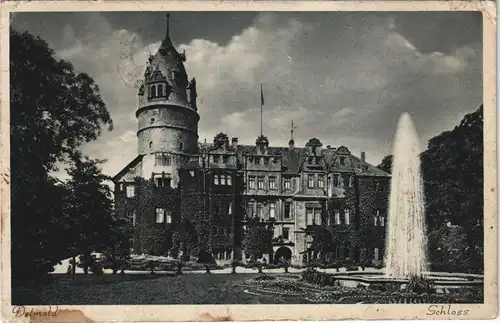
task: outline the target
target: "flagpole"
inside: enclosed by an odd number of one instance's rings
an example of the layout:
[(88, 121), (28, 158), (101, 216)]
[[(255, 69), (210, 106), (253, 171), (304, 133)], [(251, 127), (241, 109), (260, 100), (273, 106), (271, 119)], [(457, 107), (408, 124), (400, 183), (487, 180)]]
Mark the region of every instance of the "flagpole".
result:
[(260, 83), (261, 87), (260, 89), (261, 91), (261, 113), (260, 117), (261, 117), (260, 123), (261, 129), (260, 134), (262, 137), (263, 133), (263, 107), (264, 101), (263, 97), (262, 82)]

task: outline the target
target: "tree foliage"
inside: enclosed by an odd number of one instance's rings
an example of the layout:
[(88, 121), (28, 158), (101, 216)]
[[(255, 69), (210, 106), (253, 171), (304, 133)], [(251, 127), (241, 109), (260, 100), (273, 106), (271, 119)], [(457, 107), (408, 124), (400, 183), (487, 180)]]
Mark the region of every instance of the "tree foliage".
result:
[(46, 42), (27, 33), (20, 33), (10, 29), (10, 91), (11, 179), (12, 271), (14, 280), (28, 276), (33, 277), (33, 273), (45, 273), (67, 252), (64, 244), (66, 224), (62, 221), (64, 212), (68, 210), (61, 202), (71, 198), (71, 193), (67, 187), (49, 175), (56, 167), (56, 162), (72, 162), (80, 157), (78, 150), (81, 145), (96, 139), (100, 134), (103, 126), (112, 127), (112, 121), (93, 79), (84, 73), (76, 73), (69, 62), (56, 59), (53, 50), (49, 48)]
[(388, 155), (383, 158), (381, 162), (377, 167), (378, 168), (390, 174), (392, 171), (392, 169), (393, 155)]

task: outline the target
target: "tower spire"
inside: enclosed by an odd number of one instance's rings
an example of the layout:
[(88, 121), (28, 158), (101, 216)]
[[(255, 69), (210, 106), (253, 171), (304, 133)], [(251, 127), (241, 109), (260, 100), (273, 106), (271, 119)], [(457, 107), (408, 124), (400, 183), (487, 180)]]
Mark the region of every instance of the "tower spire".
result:
[(170, 18), (170, 14), (169, 11), (166, 15), (166, 36), (169, 37), (169, 26)]
[(294, 132), (294, 124), (292, 119), (291, 124), (291, 132), (290, 130), (291, 134), (291, 139), (289, 140), (293, 141), (294, 140), (293, 136)]

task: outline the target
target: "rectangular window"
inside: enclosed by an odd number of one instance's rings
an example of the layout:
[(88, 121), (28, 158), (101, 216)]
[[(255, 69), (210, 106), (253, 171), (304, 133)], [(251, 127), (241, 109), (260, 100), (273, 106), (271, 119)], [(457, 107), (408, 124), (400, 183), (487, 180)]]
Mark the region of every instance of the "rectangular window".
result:
[(264, 189), (264, 177), (260, 176), (258, 178), (258, 189)]
[(232, 203), (229, 203), (228, 206), (228, 215), (232, 214)]
[(340, 212), (337, 210), (333, 211), (335, 212), (335, 225), (340, 225), (341, 221), (340, 223)]
[(250, 189), (254, 189), (255, 187), (255, 176), (250, 176), (248, 179), (248, 186)]
[(285, 178), (284, 181), (284, 189), (287, 190), (291, 189), (290, 180), (290, 178)]
[(253, 202), (248, 202), (247, 209), (247, 217), (253, 217), (254, 215), (254, 209), (253, 205), (254, 206)]
[(376, 215), (374, 218), (374, 226), (377, 226), (378, 222), (378, 218)]
[(283, 239), (285, 240), (289, 240), (289, 233), (290, 229), (288, 228), (283, 228)]
[(385, 225), (385, 217), (380, 217), (380, 226), (384, 227)]
[(223, 202), (219, 204), (219, 212), (217, 212), (221, 215), (226, 215), (230, 214), (231, 210), (230, 211), (231, 207), (230, 203), (224, 202)]
[(171, 222), (172, 224), (172, 216), (170, 211), (166, 211), (165, 214), (166, 219), (166, 223), (170, 224)]
[(340, 166), (341, 164), (342, 166), (345, 165), (345, 157), (339, 157)]
[(286, 219), (290, 219), (292, 217), (291, 214), (291, 203), (289, 202), (285, 202), (284, 218)]
[(171, 164), (171, 158), (170, 154), (166, 153), (155, 153), (155, 166), (170, 166)]
[(226, 175), (220, 175), (220, 185), (226, 185)]
[(353, 183), (354, 179), (353, 176), (350, 176), (349, 179), (349, 187), (353, 187)]
[(314, 188), (314, 175), (312, 174), (308, 174), (308, 188)]
[(156, 208), (156, 223), (164, 223), (165, 219), (165, 210), (162, 208)]
[(306, 208), (306, 225), (311, 225), (313, 224), (313, 220), (314, 214), (313, 208)]
[(315, 208), (314, 211), (314, 223), (318, 225), (321, 225), (321, 209), (317, 208)]
[(262, 203), (257, 203), (257, 217), (259, 218), (263, 218), (262, 205)]
[(127, 198), (131, 198), (135, 196), (135, 186), (131, 185), (128, 185), (126, 188), (126, 194)]
[(228, 174), (227, 176), (226, 174), (226, 184), (230, 186), (232, 185), (232, 176)]
[(119, 183), (118, 191), (119, 189), (119, 191), (123, 191), (125, 186), (125, 184), (123, 183)]
[(379, 260), (379, 250), (378, 248), (374, 248), (374, 260)]
[(318, 187), (320, 188), (324, 188), (324, 176), (322, 175), (318, 175)]
[(227, 155), (223, 155), (223, 163), (228, 163), (229, 159), (229, 156)]
[(132, 221), (132, 223), (135, 228), (136, 224), (136, 214), (135, 210), (131, 212), (133, 213), (131, 215)]
[(334, 174), (333, 177), (333, 186), (336, 187), (340, 187), (340, 174)]
[(269, 179), (269, 187), (271, 190), (275, 190), (276, 188), (276, 177), (272, 176), (270, 176)]
[(275, 205), (274, 203), (270, 203), (269, 206), (269, 218), (275, 218)]
[(158, 187), (170, 187), (171, 185), (171, 179), (166, 177), (156, 177), (155, 180), (155, 185)]
[(214, 185), (219, 185), (219, 176), (218, 174), (214, 174)]
[(350, 224), (350, 211), (349, 209), (345, 209), (344, 211), (345, 219), (345, 224), (348, 225)]

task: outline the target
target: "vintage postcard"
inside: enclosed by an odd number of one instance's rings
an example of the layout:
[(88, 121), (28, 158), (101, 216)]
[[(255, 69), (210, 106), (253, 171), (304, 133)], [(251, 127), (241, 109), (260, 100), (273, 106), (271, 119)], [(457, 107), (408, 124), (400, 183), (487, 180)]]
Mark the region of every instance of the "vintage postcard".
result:
[(497, 285), (496, 32), (496, 4), (488, 1), (334, 1), (274, 2), (219, 1), (215, 2), (117, 1), (5, 2), (1, 3), (1, 208), (1, 270), (2, 320), (6, 322), (73, 322), (244, 321), (385, 319), (491, 319), (497, 317)]

